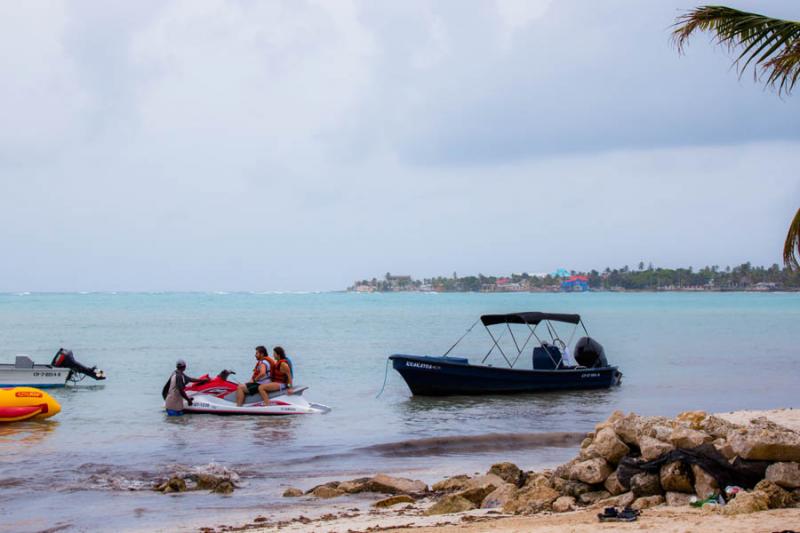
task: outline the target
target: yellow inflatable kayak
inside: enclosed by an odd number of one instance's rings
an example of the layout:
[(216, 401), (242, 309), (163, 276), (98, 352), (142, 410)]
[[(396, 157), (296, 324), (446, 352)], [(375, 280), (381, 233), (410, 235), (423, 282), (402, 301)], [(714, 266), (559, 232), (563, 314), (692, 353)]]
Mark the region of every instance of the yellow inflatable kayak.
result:
[(8, 422), (24, 420), (33, 418), (42, 419), (51, 417), (59, 413), (61, 408), (58, 402), (48, 394), (38, 389), (30, 387), (16, 387), (12, 388), (0, 388), (0, 422)]

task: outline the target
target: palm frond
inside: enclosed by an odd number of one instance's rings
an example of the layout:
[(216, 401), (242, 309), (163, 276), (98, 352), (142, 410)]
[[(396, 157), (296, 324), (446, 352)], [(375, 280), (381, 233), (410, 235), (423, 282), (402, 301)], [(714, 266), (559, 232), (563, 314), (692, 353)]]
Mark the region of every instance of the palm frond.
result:
[(742, 50), (733, 62), (741, 76), (752, 63), (755, 78), (764, 75), (766, 85), (776, 88), (779, 93), (789, 94), (800, 77), (800, 22), (772, 18), (721, 6), (702, 6), (679, 17), (674, 26), (672, 37), (679, 52), (683, 53), (691, 35), (697, 31), (708, 31), (714, 33), (716, 43), (732, 51), (738, 48)]
[(796, 214), (790, 225), (784, 246), (783, 259), (785, 266), (790, 269), (800, 269), (800, 210), (799, 208)]

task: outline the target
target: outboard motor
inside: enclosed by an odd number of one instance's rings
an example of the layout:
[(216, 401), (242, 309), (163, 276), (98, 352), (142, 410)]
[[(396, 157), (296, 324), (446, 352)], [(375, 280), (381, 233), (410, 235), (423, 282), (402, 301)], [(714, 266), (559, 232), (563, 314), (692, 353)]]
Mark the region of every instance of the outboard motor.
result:
[(595, 368), (607, 367), (608, 365), (603, 346), (595, 340), (589, 337), (581, 337), (575, 345), (574, 354), (574, 358), (577, 364), (584, 367)]
[(70, 375), (79, 374), (91, 377), (96, 380), (104, 380), (106, 378), (102, 370), (99, 370), (95, 367), (89, 368), (81, 364), (75, 360), (73, 352), (71, 350), (60, 348), (52, 360), (51, 365), (55, 367), (68, 368), (71, 370)]

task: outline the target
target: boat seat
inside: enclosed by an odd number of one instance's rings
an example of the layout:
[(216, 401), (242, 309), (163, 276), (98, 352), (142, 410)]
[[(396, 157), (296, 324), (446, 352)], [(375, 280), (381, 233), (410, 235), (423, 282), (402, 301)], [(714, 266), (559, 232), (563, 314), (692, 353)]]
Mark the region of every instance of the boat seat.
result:
[(555, 370), (562, 367), (562, 355), (559, 349), (555, 346), (547, 345), (547, 347), (543, 346), (534, 347), (532, 355), (532, 365), (534, 370)]
[(34, 366), (34, 362), (27, 356), (22, 355), (20, 356), (16, 356), (15, 363), (15, 368), (27, 368), (32, 369)]

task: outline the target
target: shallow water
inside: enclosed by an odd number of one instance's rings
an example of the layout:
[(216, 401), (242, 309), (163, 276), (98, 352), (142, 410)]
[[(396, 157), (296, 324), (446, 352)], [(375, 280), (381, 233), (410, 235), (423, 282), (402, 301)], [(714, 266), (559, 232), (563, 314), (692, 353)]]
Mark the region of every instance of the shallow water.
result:
[[(63, 411), (52, 420), (0, 426), (0, 530), (33, 531), (65, 524), (81, 530), (154, 527), (210, 513), (220, 517), (238, 511), (251, 512), (281, 503), (278, 495), (286, 485), (310, 486), (312, 476), (340, 478), (368, 471), (416, 472), (419, 477), (481, 469), (502, 458), (530, 468), (565, 460), (575, 449), (537, 436), (510, 444), (508, 438), (474, 438), (451, 445), (438, 439), (435, 445), (391, 444), (411, 440), (466, 435), (587, 431), (615, 409), (669, 415), (689, 408), (715, 411), (795, 405), (800, 366), (797, 347), (800, 294), (687, 293), (637, 294), (332, 294), (0, 294), (0, 362), (12, 361), (16, 353), (28, 353), (38, 362), (48, 362), (59, 345), (73, 349), (79, 362), (104, 368), (109, 378), (105, 385), (54, 391)], [(481, 314), (523, 310), (578, 312), (624, 374), (622, 386), (613, 390), (505, 397), (432, 399), (411, 397), (402, 379), (390, 368), (384, 393), (378, 398), (390, 353), (442, 354)], [(188, 360), (190, 376), (231, 368), (244, 380), (253, 366), (253, 346), (282, 344), (295, 362), (299, 383), (311, 386), (306, 397), (334, 408), (328, 415), (285, 418), (217, 417), (202, 415), (167, 420), (162, 411), (161, 388), (178, 357)], [(243, 488), (230, 497), (202, 494), (163, 496), (143, 489), (177, 468), (221, 468), (238, 471)], [(479, 361), (492, 344), (479, 324), (453, 353)], [(561, 337), (569, 338), (571, 326), (565, 325)], [(512, 347), (506, 335), (503, 349)]]

